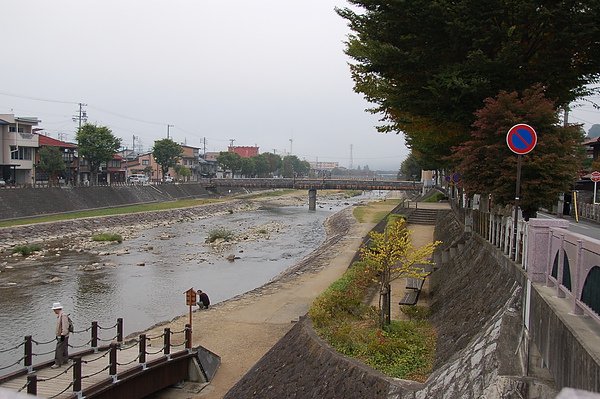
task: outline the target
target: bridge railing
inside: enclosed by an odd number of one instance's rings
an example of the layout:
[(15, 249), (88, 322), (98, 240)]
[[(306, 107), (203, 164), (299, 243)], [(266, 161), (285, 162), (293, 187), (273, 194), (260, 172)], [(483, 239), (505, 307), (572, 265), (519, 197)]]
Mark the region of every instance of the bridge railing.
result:
[(600, 323), (600, 296), (596, 295), (600, 285), (600, 240), (572, 232), (566, 229), (568, 222), (564, 220), (538, 219), (531, 219), (527, 222), (522, 219), (518, 219), (516, 236), (514, 230), (514, 217), (462, 208), (465, 226), (501, 250), (503, 254), (527, 271), (529, 281), (545, 284), (556, 289), (556, 296), (570, 301), (573, 314), (590, 316), (596, 323)]

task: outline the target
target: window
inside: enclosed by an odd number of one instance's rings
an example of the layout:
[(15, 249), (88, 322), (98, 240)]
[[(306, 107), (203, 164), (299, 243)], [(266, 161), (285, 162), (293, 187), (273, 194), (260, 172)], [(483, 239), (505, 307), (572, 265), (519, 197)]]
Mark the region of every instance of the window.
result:
[(88, 166), (89, 164), (88, 160), (83, 158), (80, 158), (79, 163), (80, 166)]
[(20, 146), (20, 147), (10, 145), (11, 159), (14, 160), (32, 160), (33, 148), (31, 147), (24, 147)]
[(119, 168), (121, 165), (121, 161), (119, 160), (111, 160), (110, 162), (110, 166), (108, 167), (115, 168)]
[[(9, 126), (9, 132), (17, 132), (16, 126)], [(19, 133), (23, 133), (24, 131), (23, 127), (20, 127), (18, 130)]]
[(149, 160), (145, 159), (143, 160), (142, 161), (142, 165), (144, 166), (148, 166), (149, 164)]

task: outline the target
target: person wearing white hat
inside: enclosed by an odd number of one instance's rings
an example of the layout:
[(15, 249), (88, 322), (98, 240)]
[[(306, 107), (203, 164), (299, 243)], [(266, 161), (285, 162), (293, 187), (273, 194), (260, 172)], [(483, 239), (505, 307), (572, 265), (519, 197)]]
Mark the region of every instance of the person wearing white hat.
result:
[(55, 362), (50, 368), (57, 368), (68, 362), (68, 349), (69, 325), (68, 316), (63, 311), (63, 307), (59, 301), (52, 304), (52, 309), (56, 315), (57, 319), (56, 332), (56, 340), (57, 340), (55, 352)]

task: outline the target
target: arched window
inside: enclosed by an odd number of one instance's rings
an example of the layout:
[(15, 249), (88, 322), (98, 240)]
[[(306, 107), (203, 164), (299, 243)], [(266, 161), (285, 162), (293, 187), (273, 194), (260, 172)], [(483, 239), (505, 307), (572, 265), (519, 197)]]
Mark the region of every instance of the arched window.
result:
[(595, 313), (600, 314), (600, 267), (594, 266), (588, 274), (584, 283), (581, 297), (581, 301), (591, 308)]
[[(568, 257), (565, 251), (563, 249), (563, 268), (562, 283), (570, 292), (572, 289), (571, 282), (571, 278), (570, 267)], [(558, 280), (558, 272), (559, 252), (557, 252), (554, 259), (553, 266), (551, 274), (554, 278)]]

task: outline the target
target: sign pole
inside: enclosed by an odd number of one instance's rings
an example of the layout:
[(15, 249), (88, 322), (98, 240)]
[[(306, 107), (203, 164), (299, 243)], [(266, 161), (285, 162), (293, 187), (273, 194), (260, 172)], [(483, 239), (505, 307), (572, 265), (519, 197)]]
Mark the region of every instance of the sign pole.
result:
[(597, 186), (597, 181), (594, 181), (594, 189), (593, 202), (594, 206), (596, 204), (596, 200)]
[(513, 233), (513, 247), (516, 258), (517, 235), (518, 223), (518, 212), (520, 196), (520, 185), (521, 175), (522, 155), (519, 154), (517, 157), (517, 168), (516, 185), (516, 189), (514, 210)]

